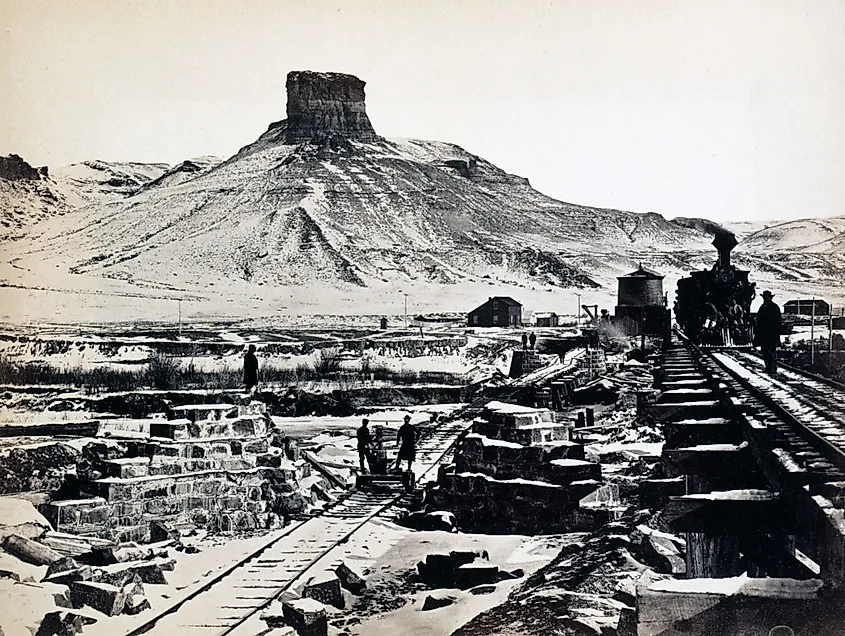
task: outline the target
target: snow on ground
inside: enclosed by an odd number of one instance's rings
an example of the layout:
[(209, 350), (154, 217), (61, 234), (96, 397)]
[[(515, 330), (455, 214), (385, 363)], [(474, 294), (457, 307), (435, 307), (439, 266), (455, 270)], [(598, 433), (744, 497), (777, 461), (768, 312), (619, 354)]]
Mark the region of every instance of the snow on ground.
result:
[(176, 560), (175, 570), (166, 573), (167, 585), (144, 584), (145, 593), (153, 609), (135, 616), (121, 615), (107, 619), (99, 615), (101, 619), (95, 624), (85, 627), (85, 636), (109, 636), (130, 631), (151, 618), (155, 611), (159, 611), (188, 596), (200, 587), (264, 545), (268, 544), (280, 536), (288, 532), (300, 522), (296, 522), (281, 529), (268, 532), (249, 535), (220, 535), (209, 537), (201, 530), (196, 537), (183, 537), (183, 543), (200, 548), (200, 553), (191, 554), (170, 550), (170, 557)]
[(405, 603), (393, 610), (382, 613), (372, 613), (367, 606), (344, 613), (345, 617), (354, 616), (361, 619), (361, 624), (347, 626), (353, 636), (394, 636), (398, 634), (413, 634), (417, 636), (446, 636), (478, 614), (502, 603), (510, 592), (523, 582), (524, 578), (498, 583), (492, 593), (476, 595), (456, 589), (440, 590), (458, 598), (454, 604), (444, 608), (422, 612), (421, 607), (426, 597), (435, 590), (407, 589), (402, 583), (408, 573), (415, 570), (416, 564), (432, 553), (447, 553), (452, 550), (486, 550), (492, 563), (509, 570), (521, 568), (529, 575), (541, 568), (557, 555), (565, 539), (553, 536), (537, 537), (460, 534), (440, 532), (416, 532), (404, 529), (387, 522), (379, 521), (369, 525), (373, 529), (368, 533), (352, 539), (343, 557), (363, 562), (374, 573), (368, 580), (368, 585), (396, 602), (399, 592), (408, 595)]
[[(812, 338), (817, 340), (822, 339), (826, 344), (830, 336), (831, 331), (828, 327), (818, 324), (813, 328), (809, 325), (797, 325), (793, 327), (792, 333), (783, 338), (785, 342), (788, 338), (789, 343), (807, 342)], [(845, 338), (845, 329), (834, 329), (832, 334)]]

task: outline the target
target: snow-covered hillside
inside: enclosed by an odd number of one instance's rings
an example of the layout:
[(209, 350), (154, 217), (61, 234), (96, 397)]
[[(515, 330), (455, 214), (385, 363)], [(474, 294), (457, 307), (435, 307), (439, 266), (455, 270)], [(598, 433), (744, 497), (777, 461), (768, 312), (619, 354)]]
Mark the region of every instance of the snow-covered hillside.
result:
[[(563, 203), (534, 190), (525, 178), (509, 174), (457, 145), (435, 141), (384, 139), (375, 134), (364, 109), (363, 82), (350, 76), (301, 72), (288, 77), (288, 119), (272, 124), (260, 138), (220, 164), (215, 158), (194, 159), (176, 166), (121, 164), (102, 171), (100, 162), (90, 162), (62, 172), (61, 181), (102, 200), (62, 217), (44, 220), (32, 229), (27, 240), (7, 244), (7, 266), (0, 265), (0, 285), (18, 299), (37, 294), (39, 312), (58, 303), (58, 311), (88, 315), (106, 308), (124, 318), (139, 310), (146, 317), (171, 312), (174, 300), (189, 302), (201, 315), (234, 316), (273, 313), (393, 313), (397, 299), (411, 296), (413, 310), (462, 311), (496, 293), (516, 296), (534, 310), (565, 310), (578, 292), (605, 306), (614, 304), (616, 278), (642, 263), (666, 275), (666, 291), (674, 290), (674, 281), (690, 271), (711, 266), (716, 256), (710, 242), (715, 224), (699, 218), (670, 221), (655, 213), (642, 214)], [(755, 246), (759, 231), (748, 238), (736, 261), (764, 274), (764, 281), (826, 285), (845, 263), (838, 256), (825, 264), (801, 255), (796, 260), (770, 259), (768, 243), (762, 252)]]
[(772, 250), (776, 251), (791, 250), (797, 250), (814, 253), (840, 253), (845, 243), (845, 216), (828, 218), (804, 219), (779, 223), (753, 233), (746, 237), (742, 244), (742, 249), (757, 251)]

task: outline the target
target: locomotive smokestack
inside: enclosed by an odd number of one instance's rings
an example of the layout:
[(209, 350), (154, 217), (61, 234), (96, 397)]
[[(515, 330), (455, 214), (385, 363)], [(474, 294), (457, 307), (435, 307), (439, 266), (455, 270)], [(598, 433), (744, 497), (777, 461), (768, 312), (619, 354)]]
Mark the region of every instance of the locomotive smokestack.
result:
[(719, 255), (718, 264), (720, 268), (724, 269), (728, 268), (731, 264), (730, 254), (732, 250), (738, 243), (733, 233), (725, 231), (717, 231), (712, 243), (716, 248)]

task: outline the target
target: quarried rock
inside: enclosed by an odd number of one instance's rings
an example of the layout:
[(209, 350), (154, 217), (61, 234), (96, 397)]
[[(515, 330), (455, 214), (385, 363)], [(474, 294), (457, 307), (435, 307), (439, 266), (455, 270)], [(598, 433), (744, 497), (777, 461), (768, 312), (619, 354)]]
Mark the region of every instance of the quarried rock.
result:
[(472, 563), (480, 554), (474, 551), (452, 551), (447, 554), (431, 554), (427, 555), (425, 562), (419, 562), (417, 566), (420, 577), (426, 584), (432, 587), (455, 587), (459, 568)]
[(38, 629), (35, 633), (35, 636), (74, 636), (82, 631), (85, 626), (95, 623), (96, 619), (76, 612), (65, 610), (51, 612), (45, 615)]
[(180, 537), (178, 531), (177, 532), (171, 523), (155, 520), (150, 522), (150, 542), (157, 542), (171, 540), (179, 540)]
[(3, 544), (4, 549), (9, 553), (23, 561), (35, 565), (49, 565), (62, 559), (62, 555), (48, 547), (30, 539), (16, 535), (9, 535)]
[(455, 596), (447, 594), (440, 594), (434, 593), (428, 595), (425, 599), (422, 606), (421, 611), (429, 611), (449, 606), (455, 603), (457, 599)]
[(133, 594), (128, 596), (127, 596), (124, 608), (124, 614), (136, 615), (147, 609), (152, 609), (149, 600), (142, 594)]
[(50, 564), (45, 575), (45, 579), (49, 578), (58, 574), (79, 569), (79, 565), (72, 557), (63, 557), (58, 560)]
[(326, 608), (323, 604), (311, 598), (305, 598), (296, 600), (287, 601), (283, 603), (283, 616), (286, 623), (295, 629), (299, 636), (327, 636), (328, 628)]
[(96, 546), (92, 551), (92, 558), (94, 563), (100, 565), (105, 565), (147, 560), (160, 557), (168, 557), (167, 547), (152, 547), (142, 548), (133, 543), (125, 543), (117, 546), (112, 546), (97, 548)]
[(302, 592), (303, 598), (313, 599), (323, 604), (330, 605), (340, 609), (344, 608), (345, 603), (341, 587), (341, 582), (338, 576), (333, 572), (324, 572), (308, 580)]
[(455, 514), (447, 511), (435, 511), (427, 513), (420, 511), (416, 511), (407, 515), (398, 521), (403, 526), (417, 530), (454, 532), (456, 528)]
[(150, 561), (143, 561), (115, 564), (103, 567), (100, 580), (113, 585), (122, 586), (136, 578), (143, 583), (150, 584), (168, 584), (164, 571), (172, 571), (175, 562), (171, 559), (157, 559)]
[(524, 570), (520, 568), (517, 568), (513, 570), (499, 570), (498, 577), (499, 581), (506, 580), (511, 580), (521, 578), (525, 576)]
[(36, 510), (32, 503), (26, 500), (12, 497), (0, 497), (0, 544), (10, 535), (15, 535), (30, 539), (37, 539), (52, 529), (46, 518)]
[(353, 594), (359, 595), (366, 590), (367, 585), (364, 573), (358, 566), (352, 563), (344, 561), (340, 563), (334, 571), (342, 586)]
[(88, 580), (92, 579), (92, 570), (90, 566), (78, 564), (72, 557), (62, 557), (61, 559), (51, 564), (48, 569), (43, 581), (52, 583), (68, 585), (72, 582)]
[(467, 589), (486, 584), (493, 584), (497, 582), (499, 571), (497, 566), (486, 563), (468, 563), (458, 567), (456, 577), (456, 582), (459, 588), (463, 589)]
[(71, 601), (75, 609), (79, 609), (83, 607), (88, 606), (108, 616), (115, 616), (123, 612), (126, 598), (121, 588), (108, 584), (96, 582), (75, 582), (70, 585)]
[(659, 573), (672, 574), (686, 574), (686, 563), (685, 559), (676, 545), (672, 542), (664, 538), (652, 535), (644, 537), (643, 541), (640, 546), (640, 556), (645, 563), (653, 568)]

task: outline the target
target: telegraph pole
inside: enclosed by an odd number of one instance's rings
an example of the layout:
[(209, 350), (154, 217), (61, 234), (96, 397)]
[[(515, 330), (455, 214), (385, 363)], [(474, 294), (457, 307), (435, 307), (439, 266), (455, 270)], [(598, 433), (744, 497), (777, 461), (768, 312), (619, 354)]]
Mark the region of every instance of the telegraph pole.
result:
[(178, 302), (178, 334), (181, 339), (182, 333), (181, 309), (181, 299), (179, 299)]
[(811, 346), (810, 352), (811, 362), (811, 371), (814, 366), (814, 353), (815, 349), (814, 340), (815, 309), (816, 304), (814, 296), (812, 300), (811, 315)]
[(581, 296), (580, 294), (576, 294), (577, 299), (576, 316), (575, 314), (576, 320), (576, 331), (580, 323), (581, 301)]
[[(829, 310), (828, 331), (829, 329), (828, 348), (829, 356), (832, 352), (833, 336), (833, 305), (830, 305)], [(830, 357), (829, 361), (833, 359)]]

